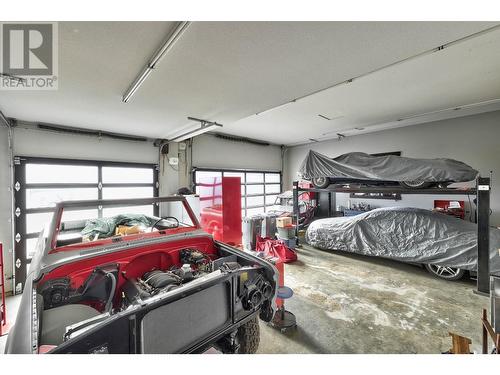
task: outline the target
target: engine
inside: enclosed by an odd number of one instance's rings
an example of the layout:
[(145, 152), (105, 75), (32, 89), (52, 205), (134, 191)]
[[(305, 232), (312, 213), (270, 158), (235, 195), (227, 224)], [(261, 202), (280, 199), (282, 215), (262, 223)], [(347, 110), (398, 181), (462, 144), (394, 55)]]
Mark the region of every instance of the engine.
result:
[[(212, 260), (206, 255), (199, 251), (190, 249), (184, 249), (179, 252), (179, 258), (182, 265), (180, 267), (174, 266), (167, 270), (152, 270), (144, 273), (141, 277), (127, 280), (122, 290), (122, 304), (121, 308), (125, 309), (129, 306), (139, 303), (159, 294), (171, 291), (205, 274), (212, 272), (214, 266)], [(237, 268), (241, 267), (238, 263)]]

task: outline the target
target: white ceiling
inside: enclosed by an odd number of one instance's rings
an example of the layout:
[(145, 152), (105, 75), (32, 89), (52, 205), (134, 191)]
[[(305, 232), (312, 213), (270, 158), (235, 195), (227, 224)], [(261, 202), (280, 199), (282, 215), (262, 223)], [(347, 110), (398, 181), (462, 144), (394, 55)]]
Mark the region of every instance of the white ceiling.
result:
[[(447, 22), (194, 22), (141, 87), (129, 103), (121, 103), (121, 96), (173, 26), (173, 22), (59, 22), (59, 89), (55, 91), (0, 91), (0, 108), (8, 116), (24, 120), (111, 131), (156, 138), (162, 138), (189, 124), (186, 117), (193, 116), (224, 123), (223, 132), (286, 144), (302, 143), (308, 139), (330, 137), (341, 131), (347, 133), (354, 127), (365, 127), (365, 131), (426, 121), (430, 118), (457, 116), (473, 112), (497, 109), (497, 103), (456, 111), (444, 112), (403, 121), (394, 121), (404, 117), (493, 99), (500, 98), (500, 30), (484, 34), (432, 54), (419, 57), (367, 75), (348, 84), (335, 87), (286, 105), (279, 105), (354, 77), (360, 76), (439, 46), (492, 27), (496, 23)], [(341, 117), (331, 121), (318, 118), (318, 114)]]

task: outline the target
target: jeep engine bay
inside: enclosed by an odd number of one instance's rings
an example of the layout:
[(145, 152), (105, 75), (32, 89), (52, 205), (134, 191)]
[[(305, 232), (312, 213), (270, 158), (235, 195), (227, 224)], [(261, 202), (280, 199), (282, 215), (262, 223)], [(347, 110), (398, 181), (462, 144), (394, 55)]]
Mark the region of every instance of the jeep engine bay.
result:
[[(188, 303), (190, 314), (198, 315), (207, 323), (199, 325), (203, 329), (189, 328), (183, 330), (193, 330), (193, 335), (207, 335), (217, 326), (223, 326), (226, 321), (237, 321), (261, 309), (263, 320), (270, 307), (275, 287), (266, 280), (265, 268), (216, 244), (207, 238), (185, 246), (181, 241), (165, 250), (165, 244), (152, 246), (147, 249), (122, 251), (112, 262), (109, 255), (87, 259), (74, 264), (63, 265), (46, 274), (36, 285), (36, 307), (37, 343), (44, 351), (61, 352), (81, 352), (70, 345), (71, 339), (80, 335), (92, 334), (92, 329), (98, 325), (112, 321), (126, 315), (141, 320), (139, 331), (151, 330), (151, 332), (176, 330), (176, 314), (166, 309), (162, 317), (173, 323), (169, 329), (169, 323), (146, 318), (169, 304)], [(210, 305), (212, 301), (219, 304), (224, 303), (229, 307), (224, 315), (216, 314), (212, 317)], [(180, 342), (168, 340), (170, 347), (159, 348), (164, 352), (176, 352), (185, 349)], [(117, 352), (111, 343), (105, 343), (105, 348), (91, 349), (95, 351)], [(151, 352), (148, 348), (159, 347), (157, 342), (152, 345), (142, 344), (137, 352)]]

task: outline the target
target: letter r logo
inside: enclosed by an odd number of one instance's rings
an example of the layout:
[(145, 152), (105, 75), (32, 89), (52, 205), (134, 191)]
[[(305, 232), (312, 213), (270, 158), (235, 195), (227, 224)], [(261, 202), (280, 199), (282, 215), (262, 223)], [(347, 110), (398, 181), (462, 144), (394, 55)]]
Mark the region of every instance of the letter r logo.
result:
[(2, 25), (2, 73), (16, 76), (49, 75), (53, 74), (53, 24), (12, 24), (6, 23)]

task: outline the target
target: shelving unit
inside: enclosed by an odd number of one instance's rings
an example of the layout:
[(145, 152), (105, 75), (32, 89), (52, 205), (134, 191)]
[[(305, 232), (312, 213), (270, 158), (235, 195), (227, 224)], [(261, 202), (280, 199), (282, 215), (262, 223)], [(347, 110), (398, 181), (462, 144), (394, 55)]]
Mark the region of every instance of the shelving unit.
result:
[[(398, 186), (361, 186), (331, 185), (327, 188), (320, 189), (316, 188), (300, 188), (298, 181), (293, 181), (293, 211), (294, 223), (298, 223), (299, 213), (299, 195), (304, 192), (327, 193), (329, 203), (328, 212), (328, 216), (332, 216), (331, 200), (332, 202), (332, 194), (341, 193), (398, 193), (402, 195), (414, 194), (427, 195), (475, 195), (477, 198), (477, 216), (478, 238), (478, 258), (477, 281), (477, 292), (481, 294), (489, 294), (489, 290), (490, 286), (489, 281), (490, 272), (489, 261), (489, 229), (490, 207), (490, 178), (478, 177), (476, 184), (476, 188), (466, 189), (440, 188), (418, 189), (409, 189)], [(296, 225), (296, 236), (298, 236), (299, 225)]]

